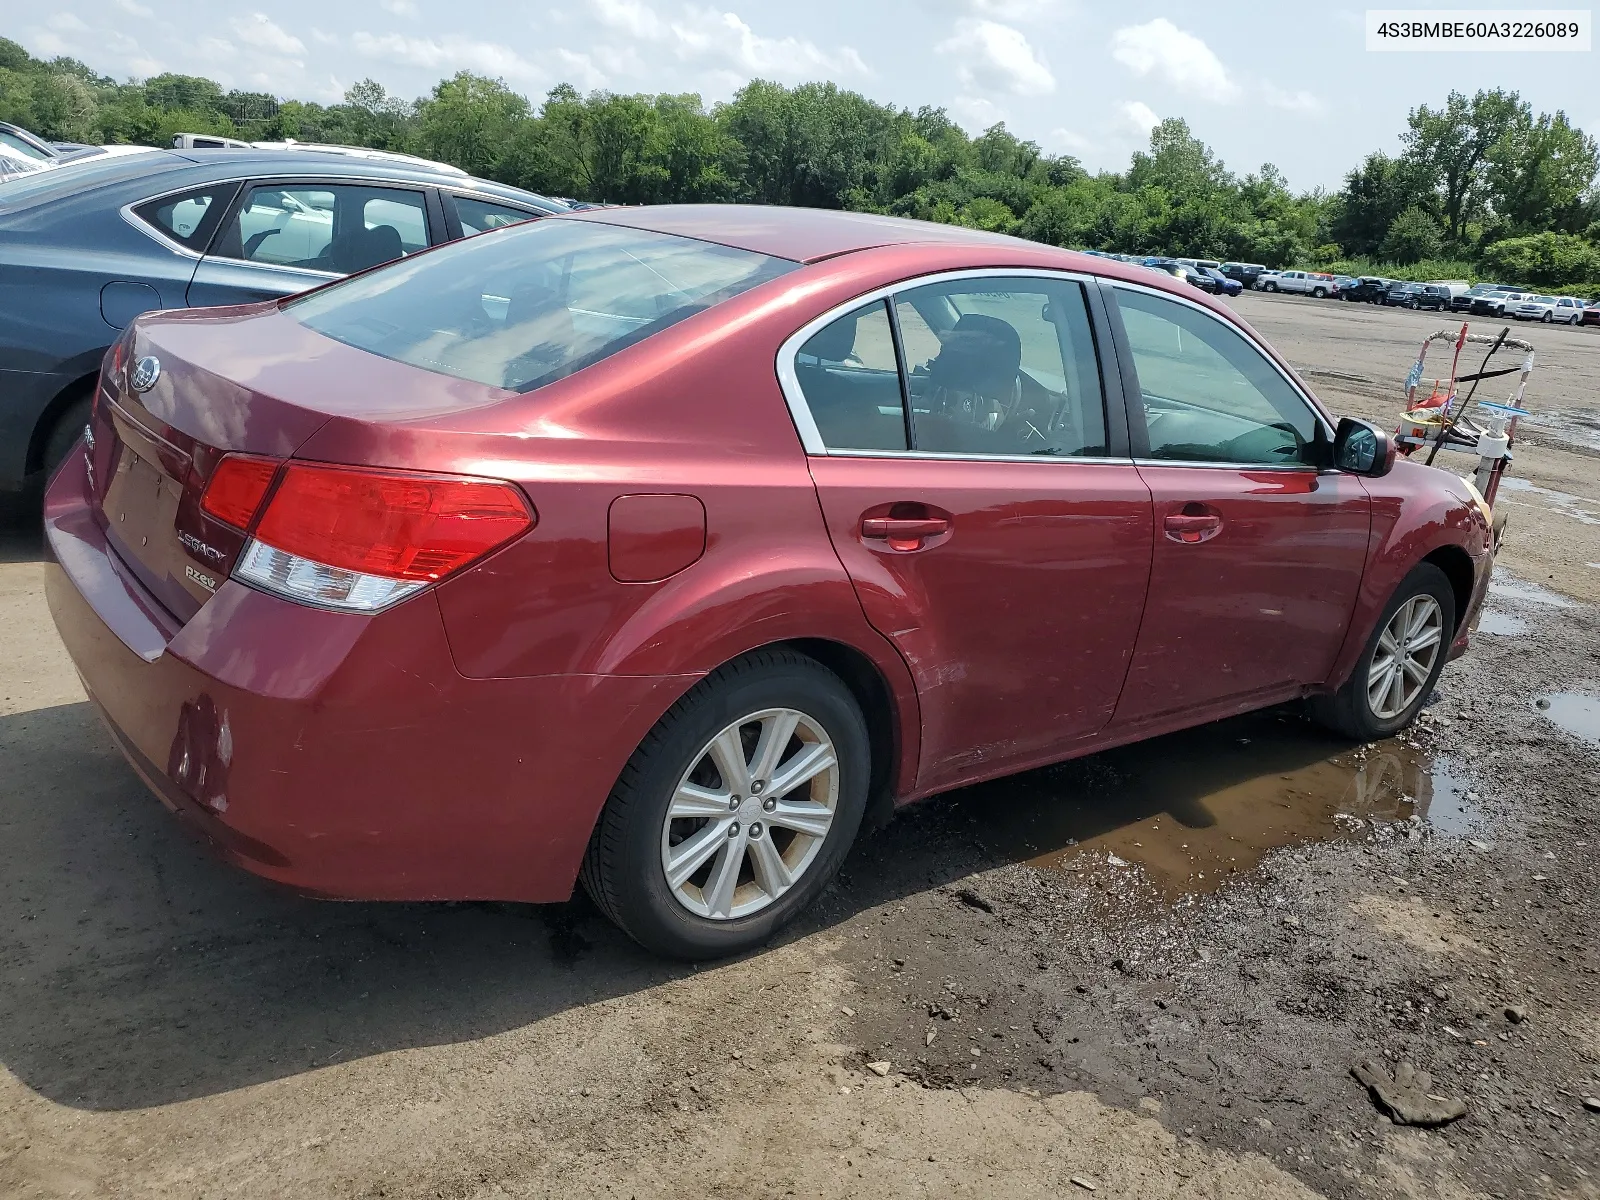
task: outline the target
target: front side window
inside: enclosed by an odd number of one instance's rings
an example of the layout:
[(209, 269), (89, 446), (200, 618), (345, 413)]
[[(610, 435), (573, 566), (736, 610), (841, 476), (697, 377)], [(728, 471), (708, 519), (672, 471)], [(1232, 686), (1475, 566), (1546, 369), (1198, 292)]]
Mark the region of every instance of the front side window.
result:
[(377, 355), (487, 385), (528, 391), (576, 372), (724, 300), (797, 268), (792, 261), (688, 238), (594, 222), (555, 218), (528, 223), (490, 239), (467, 238), (434, 252), (287, 302), (284, 310), (316, 332)]
[(428, 245), (424, 193), (405, 189), (341, 184), (276, 186), (252, 185), (211, 252), (215, 256), (263, 264), (340, 274), (354, 273), (420, 250)]
[(133, 210), (142, 220), (169, 238), (195, 250), (202, 249), (208, 240), (222, 209), (236, 187), (236, 184), (215, 184), (177, 195), (160, 198), (138, 206)]
[(1137, 373), (1148, 437), (1148, 457), (1155, 460), (1264, 465), (1313, 464), (1319, 423), (1312, 410), (1268, 359), (1236, 331), (1217, 318), (1194, 307), (1161, 296), (1118, 286), (1115, 292)]

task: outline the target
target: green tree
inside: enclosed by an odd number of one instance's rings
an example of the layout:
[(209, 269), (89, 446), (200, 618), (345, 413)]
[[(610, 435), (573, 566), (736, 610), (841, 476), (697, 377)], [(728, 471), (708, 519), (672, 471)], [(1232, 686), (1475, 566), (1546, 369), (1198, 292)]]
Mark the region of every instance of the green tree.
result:
[(1477, 92), (1470, 100), (1460, 92), (1450, 91), (1444, 106), (1437, 111), (1421, 105), (1408, 114), (1408, 130), (1402, 137), (1407, 157), (1426, 171), (1437, 192), (1437, 213), (1443, 222), (1447, 239), (1454, 245), (1463, 242), (1468, 221), (1480, 213), (1487, 194), (1487, 168), (1491, 151), (1529, 109), (1516, 93), (1497, 89)]
[(1579, 233), (1595, 216), (1592, 189), (1600, 163), (1595, 140), (1569, 124), (1564, 113), (1540, 114), (1536, 119), (1524, 106), (1489, 151), (1485, 184), (1494, 209), (1514, 233), (1526, 233), (1545, 230)]
[(430, 98), (419, 104), (419, 139), (425, 153), (450, 162), (474, 174), (492, 175), (502, 160), (512, 149), (518, 125), (531, 116), (527, 100), (507, 87), (504, 81), (463, 71), (436, 85)]
[(1380, 247), (1381, 254), (1395, 262), (1407, 265), (1439, 255), (1443, 240), (1439, 222), (1419, 205), (1413, 205), (1399, 214), (1391, 224)]
[(1401, 213), (1411, 206), (1430, 203), (1435, 200), (1433, 184), (1429, 170), (1413, 157), (1391, 158), (1381, 152), (1374, 152), (1346, 175), (1344, 187), (1335, 199), (1331, 228), (1332, 237), (1349, 254), (1359, 256), (1377, 254), (1390, 227)]

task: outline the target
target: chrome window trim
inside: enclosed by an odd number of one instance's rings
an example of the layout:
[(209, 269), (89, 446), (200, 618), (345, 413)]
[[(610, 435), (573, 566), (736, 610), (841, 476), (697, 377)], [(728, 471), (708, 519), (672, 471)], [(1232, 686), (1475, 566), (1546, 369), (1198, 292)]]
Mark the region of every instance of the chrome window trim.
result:
[[(811, 457), (918, 458), (969, 462), (1130, 463), (1132, 458), (1098, 458), (1042, 455), (1030, 456), (962, 454), (910, 450), (828, 449), (806, 402), (794, 364), (800, 348), (819, 330), (849, 312), (906, 291), (951, 281), (990, 278), (1039, 278), (1059, 282), (1073, 282), (1088, 286), (1102, 278), (1088, 273), (1046, 269), (989, 267), (960, 269), (916, 276), (868, 291), (838, 305), (803, 325), (780, 345), (775, 364), (781, 390), (805, 451)], [(1102, 401), (1105, 390), (1102, 380)]]
[[(1306, 406), (1332, 442), (1335, 428), (1313, 395), (1285, 371), (1261, 341), (1244, 328), (1220, 316), (1204, 305), (1185, 297), (1137, 283), (1107, 277), (1104, 281), (1113, 288), (1143, 292), (1191, 308), (1235, 333), (1247, 342), (1289, 386), (1291, 390)], [(1244, 466), (1253, 467), (1258, 464), (1187, 463), (1180, 464), (1166, 460), (1150, 460), (1151, 466), (1166, 461), (1171, 465)], [(1285, 464), (1259, 464), (1270, 469), (1285, 469)], [(1298, 469), (1306, 469), (1305, 464), (1298, 464)]]
[[(206, 257), (228, 262), (238, 262), (265, 267), (271, 265), (216, 255), (204, 255), (174, 240), (164, 231), (146, 221), (133, 211), (136, 207), (213, 186), (242, 185), (257, 181), (280, 179), (346, 184), (350, 183), (397, 187), (401, 190), (424, 191), (429, 188), (437, 189), (445, 185), (407, 180), (375, 179), (367, 176), (327, 175), (314, 172), (278, 170), (190, 183), (184, 186), (138, 198), (122, 206), (118, 212), (128, 224), (169, 250), (197, 261)], [(280, 268), (298, 271), (318, 278), (344, 278), (340, 274), (316, 271), (302, 268)]]

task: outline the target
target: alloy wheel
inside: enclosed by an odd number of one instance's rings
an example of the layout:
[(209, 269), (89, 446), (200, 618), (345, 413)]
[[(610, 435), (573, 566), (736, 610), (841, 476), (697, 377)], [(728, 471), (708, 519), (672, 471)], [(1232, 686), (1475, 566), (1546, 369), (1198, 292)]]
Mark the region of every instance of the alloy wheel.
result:
[(823, 726), (803, 712), (785, 707), (753, 712), (726, 726), (695, 755), (671, 798), (662, 830), (661, 864), (674, 899), (693, 914), (718, 921), (746, 917), (770, 905), (801, 880), (822, 849), (837, 810), (840, 778), (838, 753)]
[(1392, 720), (1404, 713), (1416, 700), (1430, 678), (1444, 642), (1444, 624), (1442, 607), (1432, 595), (1418, 594), (1402, 604), (1386, 624), (1375, 648), (1367, 679), (1368, 702), (1374, 717), (1382, 721)]

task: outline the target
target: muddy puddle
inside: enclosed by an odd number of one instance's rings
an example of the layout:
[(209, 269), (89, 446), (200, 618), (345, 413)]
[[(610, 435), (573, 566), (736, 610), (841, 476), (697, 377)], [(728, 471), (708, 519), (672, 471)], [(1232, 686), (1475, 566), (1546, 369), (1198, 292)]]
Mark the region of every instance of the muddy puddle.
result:
[(1459, 833), (1475, 827), (1477, 794), (1453, 773), (1451, 761), (1392, 738), (1367, 750), (1329, 736), (1297, 716), (1268, 712), (1241, 717), (966, 790), (951, 799), (972, 817), (974, 834), (988, 850), (1041, 869), (1072, 869), (1088, 856), (1140, 864), (1156, 889), (1169, 898), (1213, 890), (1275, 849), (1315, 841), (1360, 839), (1372, 836), (1375, 828), (1417, 817), (1439, 831)]
[(1547, 719), (1573, 736), (1591, 745), (1600, 746), (1600, 695), (1574, 692), (1552, 694), (1542, 698), (1537, 704)]
[(1541, 585), (1514, 577), (1497, 570), (1489, 586), (1490, 597), (1501, 597), (1509, 600), (1557, 608), (1578, 608), (1577, 602)]
[(1477, 628), (1481, 633), (1505, 637), (1513, 637), (1526, 633), (1528, 628), (1527, 622), (1521, 618), (1511, 614), (1487, 608), (1481, 614)]
[(1579, 445), (1600, 450), (1600, 409), (1581, 407), (1570, 408), (1537, 411), (1525, 419), (1527, 424), (1537, 430), (1542, 430)]

